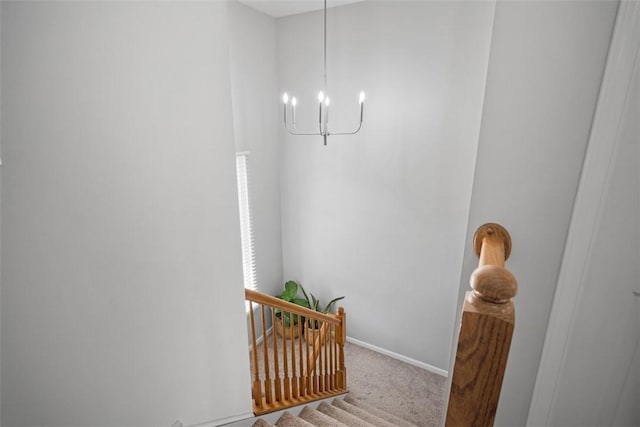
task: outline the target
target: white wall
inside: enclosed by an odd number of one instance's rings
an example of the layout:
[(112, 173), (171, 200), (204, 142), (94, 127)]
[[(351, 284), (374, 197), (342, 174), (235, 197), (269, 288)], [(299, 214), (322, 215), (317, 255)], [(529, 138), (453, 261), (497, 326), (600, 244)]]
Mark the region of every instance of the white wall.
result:
[[(460, 271), (463, 253), (489, 51), (494, 5), (489, 2), (365, 2), (328, 10), (328, 93), (332, 98), (330, 125), (332, 131), (348, 131), (357, 126), (359, 90), (367, 90), (364, 130), (352, 137), (331, 136), (325, 148), (320, 137), (291, 137), (280, 131), (284, 142), (281, 166), (284, 279), (297, 279), (325, 302), (338, 295), (347, 295), (343, 302), (348, 314), (348, 334), (357, 339), (446, 370), (448, 365)], [(317, 129), (316, 94), (322, 87), (322, 12), (316, 12), (278, 19), (278, 64), (280, 93), (286, 91), (299, 98), (298, 119), (300, 131)]]
[[(0, 131), (0, 237), (2, 233), (2, 221), (1, 217), (2, 209), (2, 172), (1, 174), (2, 143), (1, 130)], [(1, 237), (0, 239), (0, 336), (1, 338), (2, 324), (2, 315), (1, 311), (2, 303), (2, 278), (1, 245)], [(0, 380), (2, 377), (2, 345), (2, 341), (0, 337)], [(0, 100), (2, 99), (2, 68), (0, 65)], [(2, 388), (0, 384), (0, 424), (1, 426), (2, 414), (2, 406), (1, 402), (2, 392)], [(0, 7), (0, 39), (1, 41), (2, 27), (2, 7)], [(0, 103), (0, 129), (1, 129), (2, 119), (2, 112), (1, 101)], [(0, 63), (1, 65), (1, 42), (0, 44)]]
[(525, 425), (566, 237), (616, 11), (617, 3), (606, 1), (581, 2), (501, 2), (497, 4), (484, 108), (466, 243), (464, 266), (460, 282), (459, 307), (467, 290), (469, 277), (477, 262), (471, 246), (473, 234), (478, 226), (489, 221), (501, 223), (509, 230), (513, 240), (513, 252), (506, 264), (519, 281), (519, 293), (516, 299), (516, 326), (495, 425)]
[(276, 48), (276, 20), (235, 1), (231, 1), (228, 6), (230, 69), (236, 151), (249, 151), (250, 193), (253, 222), (257, 281), (260, 291), (273, 295), (278, 294), (283, 287), (282, 268), (282, 250), (280, 204), (280, 149), (278, 129), (279, 122), (278, 111)]
[[(637, 263), (640, 258), (640, 204), (640, 153), (639, 146), (640, 88), (640, 67), (629, 87), (625, 111), (617, 133), (610, 136), (612, 141), (619, 138), (602, 204), (597, 230), (587, 230), (592, 236), (593, 241), (590, 247), (590, 259), (585, 269), (581, 291), (576, 297), (580, 303), (576, 310), (570, 336), (565, 343), (565, 363), (557, 379), (555, 400), (549, 420), (551, 425), (638, 425), (640, 418), (638, 405), (638, 360), (636, 355), (640, 330), (638, 304), (632, 293), (640, 288), (640, 271)], [(622, 405), (625, 395), (632, 399)], [(623, 422), (615, 422), (617, 414)]]
[(2, 291), (2, 424), (14, 426), (122, 426), (169, 426), (178, 418), (188, 424), (249, 412), (251, 404), (248, 366), (245, 329), (232, 326), (244, 324), (232, 119), (224, 2), (168, 2), (146, 3), (123, 2), (2, 2)]
[(640, 300), (632, 292), (640, 290), (640, 141), (640, 30), (640, 2), (622, 2), (617, 13), (616, 22), (573, 213), (528, 419), (527, 425), (640, 425)]

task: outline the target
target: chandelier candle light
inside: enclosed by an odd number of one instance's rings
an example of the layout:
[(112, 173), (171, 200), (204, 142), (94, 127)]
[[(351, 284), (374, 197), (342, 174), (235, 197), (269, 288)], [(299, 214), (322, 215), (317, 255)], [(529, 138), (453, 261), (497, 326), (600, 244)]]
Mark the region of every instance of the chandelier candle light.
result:
[[(317, 132), (305, 132), (301, 133), (296, 131), (296, 110), (297, 100), (295, 96), (290, 99), (288, 94), (284, 93), (282, 97), (283, 104), (283, 115), (285, 128), (291, 135), (303, 135), (322, 136), (325, 147), (327, 144), (327, 137), (330, 135), (353, 135), (359, 132), (362, 126), (363, 120), (365, 93), (361, 91), (359, 96), (360, 112), (360, 117), (359, 124), (356, 130), (351, 132), (330, 132), (328, 124), (329, 122), (329, 114), (330, 98), (325, 96), (327, 76), (326, 70), (327, 46), (327, 0), (324, 0), (324, 63), (323, 86), (324, 91), (320, 91), (318, 95), (319, 110), (318, 117), (318, 125), (319, 127)], [(290, 103), (291, 107), (291, 127), (287, 120), (287, 115)]]

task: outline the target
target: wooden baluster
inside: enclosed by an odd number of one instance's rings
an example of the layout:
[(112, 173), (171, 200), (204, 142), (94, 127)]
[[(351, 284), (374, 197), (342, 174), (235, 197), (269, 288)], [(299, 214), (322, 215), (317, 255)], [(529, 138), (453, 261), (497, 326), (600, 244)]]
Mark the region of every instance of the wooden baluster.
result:
[(272, 394), (272, 390), (270, 374), (269, 363), (268, 347), (267, 338), (267, 332), (265, 314), (264, 305), (261, 305), (261, 313), (263, 336), (263, 357), (265, 373), (264, 387), (265, 389), (265, 399), (267, 404), (273, 404)]
[[(283, 360), (284, 380), (283, 379), (284, 395), (284, 400), (291, 400), (290, 383), (289, 371), (288, 360), (287, 339), (285, 327), (285, 322), (281, 322), (282, 326), (281, 336), (282, 338)], [(290, 327), (287, 329), (292, 329), (293, 325), (293, 313), (289, 313), (290, 323)], [(285, 312), (281, 311), (281, 316), (285, 317)], [(293, 339), (291, 343), (293, 346)]]
[(331, 332), (329, 344), (329, 386), (330, 390), (335, 390), (335, 325), (331, 325)]
[[(279, 356), (277, 335), (275, 318), (275, 310), (272, 306), (271, 310), (272, 328), (273, 354), (274, 364), (274, 380), (275, 398), (275, 402), (280, 403), (282, 400), (282, 386), (280, 376)], [(265, 347), (266, 345), (266, 337), (265, 339)], [(284, 324), (284, 320), (282, 323)]]
[(299, 397), (298, 384), (298, 379), (296, 369), (296, 359), (295, 355), (296, 355), (294, 331), (296, 330), (296, 325), (292, 323), (289, 329), (290, 333), (291, 344), (291, 357), (292, 375), (292, 379), (291, 383), (292, 387), (292, 398), (296, 399)]
[(323, 391), (328, 391), (330, 388), (330, 383), (328, 366), (328, 348), (329, 346), (326, 339), (331, 337), (330, 326), (332, 325), (326, 324), (328, 332), (329, 336), (324, 338), (323, 337), (324, 357), (324, 384)]
[(317, 361), (316, 367), (317, 371), (318, 383), (318, 392), (322, 392), (323, 390), (324, 383), (322, 367), (323, 367), (322, 348), (322, 340), (320, 337), (320, 330), (318, 330), (318, 338), (319, 342), (317, 344), (314, 348), (314, 357)]
[(332, 345), (333, 359), (333, 366), (332, 370), (333, 380), (333, 389), (335, 390), (337, 387), (337, 383), (336, 379), (337, 375), (337, 343), (336, 339), (338, 331), (338, 326), (334, 325), (333, 346)]
[(312, 343), (311, 351), (311, 355), (310, 359), (311, 367), (310, 371), (312, 380), (312, 389), (314, 394), (318, 394), (318, 379), (316, 361), (316, 348), (315, 344), (316, 340), (316, 328), (312, 328), (312, 338), (311, 345)]
[(340, 329), (339, 326), (334, 326), (335, 331), (335, 335), (333, 337), (333, 388), (336, 389), (338, 388), (338, 343), (337, 338), (338, 340), (338, 334)]
[[(311, 369), (311, 356), (309, 353), (309, 343), (312, 339), (313, 331), (307, 327), (304, 331), (304, 348), (306, 355), (306, 365), (305, 370), (303, 375), (307, 383), (307, 394), (313, 394), (313, 379)], [(309, 320), (307, 318), (307, 323)]]
[[(310, 336), (312, 333), (310, 329), (306, 327), (305, 332), (305, 356), (306, 362), (305, 371), (303, 372), (303, 376), (305, 379), (306, 384), (306, 388), (305, 392), (307, 395), (312, 393), (312, 385), (310, 367), (310, 359), (309, 348)], [(307, 323), (310, 319), (306, 319)]]
[(317, 380), (317, 392), (319, 393), (323, 391), (323, 374), (322, 369), (323, 365), (322, 352), (322, 345), (323, 337), (324, 325), (320, 326), (319, 321), (318, 323), (319, 329), (316, 330), (316, 336), (314, 342), (314, 350), (313, 354), (314, 366), (316, 374)]
[[(300, 383), (299, 387), (301, 396), (305, 396), (307, 393), (307, 387), (309, 383), (306, 374), (304, 366), (304, 362), (302, 346), (302, 318), (299, 318), (298, 325), (298, 329), (299, 333), (298, 335), (300, 342), (299, 349)], [(307, 341), (306, 336), (304, 340), (305, 344), (305, 348), (307, 359), (308, 357), (308, 352)]]
[(342, 390), (346, 390), (347, 386), (346, 373), (346, 368), (344, 358), (344, 345), (346, 337), (346, 314), (344, 311), (343, 307), (339, 307), (338, 310), (337, 315), (340, 319), (340, 324), (338, 328), (339, 330), (337, 334), (338, 357), (337, 358), (338, 365), (337, 380), (337, 385), (338, 389)]
[(474, 236), (474, 249), (479, 258), (479, 266), (471, 275), (471, 286), (473, 290), (468, 292), (465, 297), (456, 356), (453, 369), (451, 390), (446, 418), (446, 426), (493, 426), (514, 326), (514, 307), (511, 299), (517, 294), (517, 283), (515, 278), (504, 266), (504, 262), (509, 256), (511, 248), (511, 240), (508, 231), (498, 224), (486, 224), (478, 228)]
[(326, 344), (327, 332), (326, 332), (328, 325), (323, 325), (324, 336), (321, 337), (321, 380), (322, 384), (321, 391), (325, 391), (327, 389), (326, 378), (327, 370), (326, 372), (327, 362), (326, 357), (327, 355), (326, 350), (327, 346)]
[(251, 330), (252, 350), (253, 378), (253, 386), (252, 390), (254, 402), (254, 407), (257, 409), (261, 408), (263, 402), (262, 397), (262, 393), (259, 375), (259, 369), (257, 351), (257, 341), (256, 337), (254, 316), (253, 305), (251, 301), (249, 301), (250, 323)]
[(318, 392), (325, 392), (325, 360), (324, 356), (325, 354), (324, 350), (326, 347), (326, 339), (327, 337), (326, 332), (327, 328), (327, 324), (323, 322), (320, 327), (318, 331), (318, 335), (314, 351), (314, 356), (317, 355), (318, 365), (317, 363), (318, 380)]

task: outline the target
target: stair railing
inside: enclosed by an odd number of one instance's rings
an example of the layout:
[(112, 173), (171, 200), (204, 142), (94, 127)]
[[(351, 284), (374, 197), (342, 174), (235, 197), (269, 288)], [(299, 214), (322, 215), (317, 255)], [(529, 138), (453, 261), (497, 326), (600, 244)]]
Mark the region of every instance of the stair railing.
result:
[[(337, 315), (321, 313), (256, 291), (245, 289), (245, 298), (249, 305), (249, 323), (251, 346), (252, 395), (254, 414), (260, 415), (321, 399), (346, 393), (346, 370), (344, 358), (344, 345), (346, 338), (346, 315), (342, 307), (338, 308)], [(256, 328), (256, 316), (261, 324)]]
[(517, 283), (515, 277), (503, 267), (511, 252), (511, 239), (507, 230), (498, 224), (488, 223), (478, 228), (474, 236), (474, 249), (479, 258), (479, 266), (472, 274), (470, 282), (472, 290), (466, 293), (460, 326), (459, 336), (445, 425), (450, 426), (493, 426), (514, 327), (514, 307), (512, 299), (517, 294)]

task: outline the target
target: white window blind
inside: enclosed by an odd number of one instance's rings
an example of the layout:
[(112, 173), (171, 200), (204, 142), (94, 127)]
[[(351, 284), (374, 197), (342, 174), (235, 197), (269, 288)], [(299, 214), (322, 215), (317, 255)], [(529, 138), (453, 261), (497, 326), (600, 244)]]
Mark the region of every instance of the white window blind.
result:
[(250, 185), (248, 166), (248, 152), (236, 153), (236, 165), (240, 221), (244, 285), (248, 289), (257, 290), (257, 286), (255, 260), (255, 256), (251, 207), (249, 195), (249, 183)]

